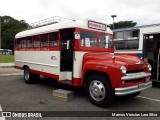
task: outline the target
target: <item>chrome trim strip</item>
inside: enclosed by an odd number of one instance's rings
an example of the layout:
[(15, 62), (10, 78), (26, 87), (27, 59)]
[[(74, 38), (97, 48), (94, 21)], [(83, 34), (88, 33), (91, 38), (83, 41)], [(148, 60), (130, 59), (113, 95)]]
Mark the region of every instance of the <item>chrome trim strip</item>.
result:
[(152, 86), (152, 82), (151, 81), (149, 82), (140, 84), (128, 87), (116, 88), (115, 89), (115, 95), (118, 96), (123, 96), (135, 93), (139, 92), (148, 88), (151, 88)]
[(125, 75), (127, 76), (122, 77), (121, 80), (131, 80), (143, 78), (150, 77), (151, 75), (151, 73), (140, 72), (138, 73), (130, 73)]
[(32, 62), (26, 61), (17, 60), (14, 62), (16, 62), (29, 63), (30, 64), (41, 65), (45, 66), (54, 67), (58, 68), (58, 65), (47, 64), (41, 63)]

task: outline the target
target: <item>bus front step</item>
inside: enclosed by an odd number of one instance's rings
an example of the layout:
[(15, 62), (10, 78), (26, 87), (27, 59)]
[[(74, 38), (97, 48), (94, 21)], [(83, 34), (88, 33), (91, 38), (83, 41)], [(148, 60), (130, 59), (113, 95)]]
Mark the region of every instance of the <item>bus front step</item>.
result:
[(59, 83), (70, 85), (72, 85), (72, 80), (60, 80)]

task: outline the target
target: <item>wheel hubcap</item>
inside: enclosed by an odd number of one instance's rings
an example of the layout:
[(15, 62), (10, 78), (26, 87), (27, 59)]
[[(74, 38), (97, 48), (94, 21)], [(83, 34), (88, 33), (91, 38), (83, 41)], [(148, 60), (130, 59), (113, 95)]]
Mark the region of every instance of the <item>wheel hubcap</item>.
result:
[(103, 100), (106, 94), (106, 91), (104, 86), (103, 83), (98, 80), (94, 80), (90, 83), (89, 90), (90, 94), (93, 99), (97, 101), (99, 101)]

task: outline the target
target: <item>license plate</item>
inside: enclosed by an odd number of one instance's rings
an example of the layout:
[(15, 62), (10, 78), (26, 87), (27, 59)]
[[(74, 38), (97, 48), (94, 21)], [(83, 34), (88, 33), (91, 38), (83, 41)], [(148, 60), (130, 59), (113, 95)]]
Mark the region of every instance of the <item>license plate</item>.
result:
[(139, 84), (138, 87), (140, 89), (145, 87), (145, 84)]

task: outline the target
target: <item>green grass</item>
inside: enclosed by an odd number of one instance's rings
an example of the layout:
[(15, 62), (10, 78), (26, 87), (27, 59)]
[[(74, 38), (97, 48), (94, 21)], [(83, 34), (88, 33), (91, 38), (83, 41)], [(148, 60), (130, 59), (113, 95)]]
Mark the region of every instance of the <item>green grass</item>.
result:
[(10, 63), (14, 62), (14, 55), (0, 55), (0, 63)]

